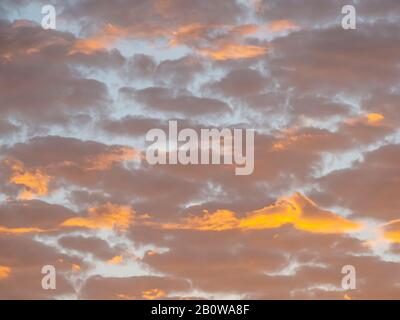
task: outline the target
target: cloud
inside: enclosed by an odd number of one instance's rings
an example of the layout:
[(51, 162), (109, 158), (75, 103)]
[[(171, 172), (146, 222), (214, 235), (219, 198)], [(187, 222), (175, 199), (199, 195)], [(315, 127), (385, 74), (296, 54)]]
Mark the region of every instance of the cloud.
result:
[(241, 59), (252, 58), (262, 56), (268, 52), (268, 48), (253, 45), (231, 44), (225, 44), (220, 47), (213, 49), (207, 48), (199, 49), (199, 53), (207, 57), (209, 57), (215, 60), (220, 60)]
[[(107, 0), (64, 1), (57, 4), (57, 30), (44, 30), (39, 23), (26, 19), (38, 2), (4, 0), (0, 6), (0, 114), (0, 299), (225, 299), (344, 299), (394, 299), (399, 296), (399, 244), (398, 210), (399, 170), (398, 130), (399, 126), (399, 6), (396, 0), (334, 1), (260, 0), (253, 1), (157, 0), (112, 2)], [(236, 177), (229, 166), (152, 166), (141, 159), (145, 133), (152, 128), (167, 129), (168, 120), (177, 118), (179, 127), (193, 128), (197, 133), (202, 128), (255, 128), (255, 171), (250, 177)], [(357, 30), (343, 30), (340, 25), (341, 7), (353, 3), (357, 9)], [(341, 289), (341, 268), (349, 263), (357, 269), (357, 289), (350, 292)], [(57, 270), (57, 290), (41, 290), (42, 265), (53, 264)]]
[[(333, 234), (313, 233), (305, 232), (287, 225), (277, 229), (260, 229), (253, 232), (243, 232), (237, 228), (220, 232), (190, 229), (166, 230), (157, 237), (151, 236), (158, 245), (166, 246), (170, 248), (167, 252), (145, 256), (144, 262), (156, 270), (185, 279), (191, 279), (192, 287), (198, 292), (204, 293), (199, 297), (214, 299), (223, 296), (230, 296), (254, 299), (291, 299), (296, 298), (319, 299), (310, 288), (329, 284), (332, 288), (340, 287), (341, 275), (340, 271), (342, 266), (347, 263), (353, 263), (360, 269), (363, 261), (355, 261), (352, 255), (366, 255), (371, 252), (358, 240), (350, 237), (346, 234), (337, 233)], [(131, 232), (132, 239), (138, 241), (151, 231), (147, 229), (141, 231), (139, 227)], [(344, 292), (327, 289), (330, 296), (335, 299), (342, 299)], [(193, 296), (193, 292), (180, 292), (179, 297)], [(377, 264), (381, 264), (377, 258), (370, 257)], [(362, 268), (364, 273), (370, 268)], [(372, 293), (367, 288), (366, 293)], [(203, 269), (206, 263), (208, 268)], [(307, 289), (300, 292), (303, 287)]]
[(29, 200), (34, 197), (38, 197), (45, 196), (49, 194), (49, 189), (48, 185), (52, 178), (39, 170), (31, 171), (26, 170), (21, 162), (17, 161), (14, 162), (6, 160), (6, 164), (10, 166), (13, 172), (13, 173), (10, 179), (10, 183), (24, 186), (25, 190), (18, 195), (18, 199), (25, 200)]
[(0, 204), (0, 233), (12, 234), (16, 234), (33, 233), (31, 234), (50, 232), (56, 230), (61, 222), (75, 215), (73, 211), (57, 204), (51, 204), (38, 200), (21, 201), (21, 200), (10, 200)]
[(108, 203), (100, 207), (94, 208), (88, 208), (88, 217), (80, 217), (70, 218), (65, 221), (60, 225), (63, 227), (77, 227), (91, 229), (115, 229), (121, 231), (125, 231), (133, 221), (134, 213), (131, 208)]
[(11, 272), (11, 268), (6, 266), (1, 266), (0, 264), (0, 280), (5, 279), (9, 277)]
[(280, 32), (289, 30), (293, 29), (297, 29), (298, 27), (293, 21), (287, 20), (276, 20), (268, 24), (268, 28), (273, 32)]
[(203, 97), (198, 97), (193, 95), (187, 90), (182, 91), (159, 87), (151, 87), (141, 90), (134, 90), (130, 88), (123, 88), (119, 91), (129, 97), (131, 97), (141, 104), (148, 108), (163, 112), (176, 113), (186, 115), (198, 116), (210, 114), (219, 114), (230, 111), (229, 107), (226, 103), (216, 99)]
[[(277, 140), (272, 146), (272, 150), (277, 151), (290, 150), (306, 150), (312, 152), (334, 151), (350, 149), (352, 145), (348, 139), (340, 133), (322, 129), (314, 128), (303, 128), (299, 129), (288, 129), (280, 134), (276, 134)], [(277, 137), (281, 136), (281, 138)]]
[(394, 220), (382, 226), (383, 231), (383, 235), (384, 239), (389, 241), (393, 243), (400, 243), (400, 220)]
[(10, 228), (2, 226), (0, 226), (0, 235), (1, 233), (6, 234), (15, 234), (34, 233), (40, 233), (45, 231), (39, 228), (33, 228), (29, 227), (25, 228)]
[[(275, 53), (270, 58), (272, 78), (279, 78), (281, 83), (288, 87), (293, 86), (296, 90), (310, 92), (320, 92), (331, 95), (338, 92), (344, 92), (352, 96), (358, 96), (369, 92), (368, 88), (384, 87), (398, 82), (399, 73), (392, 66), (396, 65), (397, 36), (392, 31), (395, 27), (390, 23), (379, 23), (372, 25), (366, 24), (359, 28), (359, 32), (352, 33), (337, 26), (291, 33), (287, 36), (274, 39), (271, 43)], [(375, 48), (385, 48), (379, 51)]]
[[(70, 295), (74, 294), (74, 289), (67, 279), (70, 274), (72, 264), (86, 265), (77, 257), (72, 257), (58, 252), (53, 248), (42, 243), (37, 242), (29, 235), (21, 235), (15, 236), (0, 236), (0, 265), (9, 267), (12, 271), (7, 278), (0, 280), (2, 288), (7, 288), (7, 291), (0, 290), (0, 295), (1, 299), (54, 299), (59, 295)], [(41, 283), (43, 276), (41, 272), (42, 267), (49, 264), (53, 265), (57, 271), (57, 290), (42, 290)]]
[(247, 36), (254, 34), (262, 29), (262, 26), (253, 24), (237, 25), (206, 25), (197, 23), (184, 26), (178, 30), (173, 32), (173, 37), (169, 43), (172, 47), (180, 44), (184, 44), (192, 48), (194, 52), (199, 54), (207, 58), (218, 61), (256, 58), (264, 55), (270, 50), (266, 47), (248, 44), (244, 43)]
[(320, 119), (327, 120), (334, 117), (338, 117), (342, 118), (349, 114), (352, 110), (350, 105), (344, 102), (339, 102), (329, 98), (330, 97), (322, 97), (317, 94), (313, 94), (307, 95), (301, 94), (295, 97), (291, 100), (292, 110), (292, 115), (296, 122), (300, 119), (305, 118)]
[(118, 265), (118, 264), (122, 263), (123, 259), (123, 257), (119, 255), (117, 256), (115, 256), (107, 261), (108, 264), (114, 265)]
[(373, 125), (378, 123), (382, 121), (385, 117), (381, 114), (377, 113), (370, 113), (366, 115), (366, 116), (368, 123)]
[(0, 122), (0, 134), (4, 137), (6, 137), (8, 135), (17, 133), (19, 130), (19, 128), (15, 125), (4, 119), (1, 119)]
[(81, 298), (86, 299), (111, 299), (115, 300), (120, 299), (133, 299), (138, 300), (163, 297), (168, 293), (177, 290), (186, 290), (190, 287), (187, 281), (170, 277), (145, 276), (127, 277), (123, 278), (94, 276), (89, 278), (82, 290)]
[(81, 52), (85, 54), (91, 54), (97, 51), (105, 50), (112, 44), (119, 39), (128, 35), (128, 31), (118, 27), (111, 24), (107, 24), (105, 28), (96, 36), (92, 38), (80, 39), (76, 41), (73, 46), (70, 50), (68, 54), (73, 55), (74, 53)]
[(86, 255), (92, 254), (96, 258), (106, 261), (113, 258), (117, 250), (109, 246), (107, 241), (101, 239), (94, 236), (88, 236), (67, 235), (60, 238), (58, 242), (63, 248), (80, 252)]
[(209, 85), (210, 88), (218, 92), (220, 92), (228, 96), (241, 97), (252, 94), (259, 93), (266, 85), (268, 81), (259, 71), (251, 69), (237, 69), (231, 71), (220, 80), (216, 82)]
[(121, 148), (116, 148), (109, 153), (104, 153), (92, 158), (90, 156), (87, 160), (87, 166), (84, 170), (99, 170), (101, 171), (110, 168), (113, 164), (121, 162), (126, 161), (132, 160), (139, 157), (139, 153), (135, 150), (131, 148), (125, 147), (119, 147)]
[(122, 118), (114, 120), (115, 119), (105, 119), (101, 125), (104, 130), (108, 133), (113, 135), (117, 135), (128, 136), (128, 137), (144, 135), (150, 130), (154, 128), (158, 128), (167, 130), (167, 126), (164, 122), (159, 119), (151, 118), (147, 118), (135, 116), (126, 116)]
[[(74, 67), (88, 65), (106, 66), (115, 63), (115, 57), (111, 58), (111, 54), (104, 54), (100, 56), (93, 55), (90, 59), (82, 59), (77, 56), (68, 56), (68, 51), (74, 43), (74, 38), (72, 34), (50, 30), (46, 31), (37, 24), (20, 21), (9, 23), (2, 21), (0, 25), (1, 32), (7, 36), (1, 38), (0, 53), (1, 60), (0, 67), (1, 72), (0, 81), (1, 86), (0, 93), (3, 102), (0, 111), (3, 117), (11, 117), (15, 120), (25, 121), (26, 125), (52, 124), (64, 125), (74, 119), (71, 115), (75, 115), (85, 113), (94, 108), (98, 111), (101, 109), (106, 110), (109, 99), (107, 87), (104, 83), (93, 79), (87, 78)], [(23, 87), (24, 95), (19, 94)]]
[(166, 293), (163, 290), (159, 289), (151, 289), (142, 292), (142, 297), (148, 300), (152, 300), (157, 299), (164, 297)]
[(361, 224), (351, 221), (331, 212), (320, 209), (314, 202), (297, 192), (294, 196), (287, 198), (281, 198), (273, 205), (257, 210), (250, 212), (240, 219), (232, 211), (221, 210), (211, 213), (206, 213), (202, 216), (198, 217), (194, 216), (188, 218), (184, 224), (167, 224), (162, 227), (169, 229), (185, 229), (222, 231), (234, 229), (247, 230), (257, 230), (278, 228), (287, 224), (291, 224), (297, 229), (313, 233), (345, 233), (360, 230)]
[[(51, 168), (56, 169), (62, 167), (76, 166), (88, 171), (104, 170), (116, 164), (124, 161), (133, 159), (137, 154), (137, 150), (130, 147), (119, 145), (107, 145), (100, 142), (59, 136), (38, 136), (21, 143), (17, 143), (2, 149), (2, 156), (14, 159), (28, 167), (42, 167), (48, 170)], [(62, 145), (62, 150), (58, 147)]]
[[(320, 179), (322, 188), (330, 195), (334, 195), (334, 203), (342, 205), (351, 209), (357, 214), (361, 216), (368, 216), (383, 220), (393, 219), (397, 218), (397, 209), (400, 204), (396, 195), (399, 187), (399, 182), (397, 178), (399, 171), (397, 163), (400, 155), (400, 149), (399, 145), (393, 144), (389, 144), (364, 154), (364, 159), (360, 161), (356, 161), (352, 167), (336, 171)], [(352, 181), (351, 186), (347, 181)]]
[(315, 28), (324, 23), (332, 22), (337, 20), (343, 6), (347, 4), (353, 4), (353, 1), (339, 0), (335, 0), (323, 3), (321, 3), (316, 0), (303, 0), (301, 3), (295, 0), (260, 0), (257, 5), (257, 10), (256, 12), (259, 18), (271, 20), (295, 21), (304, 25)]

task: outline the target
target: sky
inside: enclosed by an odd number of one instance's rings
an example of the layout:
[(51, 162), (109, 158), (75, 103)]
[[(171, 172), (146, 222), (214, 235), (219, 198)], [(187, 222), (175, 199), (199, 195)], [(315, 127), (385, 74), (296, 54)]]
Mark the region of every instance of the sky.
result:
[[(400, 1), (394, 0), (118, 0), (19, 1), (2, 0), (0, 4), (0, 299), (400, 299)], [(254, 130), (254, 171), (249, 175), (235, 175), (235, 165), (152, 165), (146, 162), (146, 132), (157, 127), (167, 131), (169, 120), (176, 120), (179, 128), (191, 128), (198, 132), (204, 128), (238, 128)], [(356, 29), (342, 28), (342, 6), (353, 5), (357, 15)], [(52, 4), (56, 12), (56, 29), (42, 28), (42, 6)], [(42, 268), (48, 264), (56, 269), (56, 289), (44, 290)], [(356, 272), (356, 288), (342, 288), (343, 267), (351, 265)]]

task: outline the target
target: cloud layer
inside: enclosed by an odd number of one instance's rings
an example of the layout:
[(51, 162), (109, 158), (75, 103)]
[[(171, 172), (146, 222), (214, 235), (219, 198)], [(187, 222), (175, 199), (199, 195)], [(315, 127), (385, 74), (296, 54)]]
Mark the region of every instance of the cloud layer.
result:
[[(87, 0), (83, 1), (54, 1), (57, 14), (57, 30), (44, 30), (40, 23), (41, 1), (3, 1), (0, 8), (0, 299), (222, 299), (398, 299), (400, 294), (399, 272), (400, 252), (399, 192), (400, 188), (399, 104), (400, 88), (400, 5), (396, 0), (332, 1), (259, 0), (255, 1), (156, 0), (128, 1)], [(178, 120), (178, 126), (199, 132), (203, 128), (255, 128), (254, 174), (236, 177), (231, 165), (149, 165), (144, 159), (147, 131), (156, 128), (167, 130), (169, 120)], [(357, 30), (341, 29), (341, 7), (351, 3), (357, 8)], [(357, 289), (345, 291), (341, 286), (342, 266), (353, 265), (357, 271)], [(57, 269), (57, 290), (43, 290), (41, 267), (51, 264)]]

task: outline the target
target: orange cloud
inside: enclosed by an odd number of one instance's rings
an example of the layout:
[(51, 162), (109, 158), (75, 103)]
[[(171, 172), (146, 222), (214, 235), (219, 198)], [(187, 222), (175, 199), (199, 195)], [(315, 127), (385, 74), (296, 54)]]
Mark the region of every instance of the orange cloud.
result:
[(72, 218), (68, 219), (61, 224), (61, 226), (66, 227), (79, 227), (91, 229), (112, 229), (114, 228), (122, 231), (126, 230), (132, 221), (133, 220), (134, 212), (130, 207), (116, 205), (114, 204), (108, 203), (100, 207), (94, 208), (88, 208), (88, 217), (80, 217)]
[(297, 25), (293, 22), (289, 20), (284, 20), (284, 19), (282, 20), (276, 20), (268, 24), (268, 28), (273, 32), (280, 32), (284, 31), (298, 28), (298, 25)]
[[(236, 26), (228, 25), (210, 25), (197, 23), (182, 26), (174, 31), (170, 32), (171, 38), (169, 42), (170, 46), (175, 46), (180, 44), (187, 45), (203, 56), (208, 57), (214, 60), (225, 60), (236, 59), (253, 58), (265, 54), (268, 50), (267, 48), (253, 45), (246, 45), (238, 43), (230, 43), (235, 39), (244, 37), (257, 32), (262, 28), (258, 25), (250, 24)], [(217, 43), (209, 48), (199, 48), (192, 42), (199, 40), (204, 40), (208, 38), (207, 34), (214, 30), (218, 30), (227, 33), (229, 36), (230, 40), (223, 43)], [(213, 42), (212, 37), (208, 41)]]
[(135, 28), (137, 27), (124, 28), (110, 24), (103, 28), (100, 33), (90, 38), (77, 40), (68, 54), (74, 54), (79, 52), (89, 54), (109, 48), (114, 43), (121, 38), (132, 37), (143, 38), (147, 40), (151, 38), (164, 38), (169, 40), (169, 46), (185, 45), (205, 56), (209, 57), (215, 60), (239, 59), (256, 57), (267, 53), (267, 48), (252, 45), (234, 44), (225, 44), (216, 48), (208, 48), (198, 49), (194, 42), (207, 39), (209, 31), (216, 30), (221, 30), (226, 32), (232, 36), (245, 36), (258, 32), (261, 28), (261, 26), (250, 24), (236, 26), (211, 24), (193, 23), (194, 24), (183, 25), (175, 29), (150, 26), (147, 28)]
[(151, 289), (142, 292), (142, 297), (149, 300), (153, 300), (159, 298), (160, 298), (166, 295), (166, 294), (163, 290), (159, 289)]
[[(246, 36), (258, 32), (261, 28), (261, 26), (254, 24), (248, 24), (235, 26), (227, 25), (206, 24), (198, 23), (192, 23), (194, 24), (185, 25), (180, 27), (176, 30), (171, 31), (169, 35), (173, 37), (169, 42), (170, 46), (174, 46), (182, 44), (186, 45), (190, 42), (194, 40), (198, 40), (205, 39), (209, 31), (216, 30), (227, 32), (228, 34), (233, 35)], [(164, 35), (168, 36), (167, 34)]]
[(126, 294), (116, 294), (116, 295), (119, 299), (128, 300), (135, 300), (138, 299), (134, 296), (131, 296)]
[(216, 49), (204, 48), (198, 50), (199, 53), (214, 60), (224, 60), (252, 58), (263, 55), (268, 52), (268, 48), (253, 45), (231, 44), (226, 44)]
[(45, 196), (49, 194), (49, 190), (48, 186), (51, 179), (51, 177), (39, 170), (35, 170), (31, 171), (25, 169), (23, 165), (20, 161), (16, 161), (12, 162), (6, 159), (6, 164), (10, 165), (13, 172), (9, 182), (18, 185), (22, 185), (26, 189), (19, 194), (18, 199), (23, 200), (29, 200), (37, 196)]
[(111, 265), (115, 265), (119, 264), (123, 261), (123, 257), (119, 255), (117, 256), (115, 256), (107, 261), (107, 263)]
[(72, 264), (71, 268), (72, 272), (79, 272), (81, 269), (80, 265), (76, 264)]
[(379, 113), (370, 113), (362, 115), (352, 118), (346, 119), (344, 122), (349, 125), (353, 125), (362, 124), (373, 126), (379, 126), (384, 125), (384, 121), (385, 119), (384, 115), (383, 115)]
[(18, 228), (10, 228), (2, 226), (0, 226), (0, 235), (1, 233), (8, 234), (17, 234), (34, 233), (38, 233), (43, 232), (45, 231), (39, 228), (24, 227)]
[(235, 213), (227, 210), (219, 210), (213, 213), (206, 212), (201, 216), (191, 216), (182, 224), (167, 224), (162, 226), (167, 229), (191, 229), (200, 230), (219, 231), (235, 229), (246, 230), (269, 229), (278, 228), (286, 224), (291, 224), (297, 229), (313, 233), (321, 233), (328, 234), (354, 232), (362, 227), (359, 223), (351, 221), (331, 212), (321, 209), (313, 202), (308, 198), (303, 195), (297, 193), (291, 197), (279, 199), (275, 204), (261, 209), (250, 212), (243, 218), (238, 218)]
[(44, 40), (40, 43), (35, 46), (26, 49), (21, 53), (29, 55), (37, 53), (53, 45), (67, 45), (69, 44), (67, 40), (66, 40), (61, 37), (53, 36), (49, 38)]
[(239, 226), (239, 221), (236, 217), (234, 212), (227, 210), (219, 210), (213, 213), (206, 212), (201, 216), (192, 216), (187, 219), (184, 224), (167, 224), (163, 225), (164, 228), (169, 229), (190, 229), (210, 231), (220, 231), (238, 228)]
[(178, 29), (171, 32), (172, 38), (169, 42), (169, 45), (173, 47), (182, 44), (186, 44), (186, 42), (198, 39), (200, 39), (209, 28), (216, 27), (214, 26), (210, 26), (203, 24), (199, 23), (195, 23), (193, 24), (185, 25), (178, 28)]
[(382, 227), (383, 238), (388, 241), (394, 243), (400, 243), (400, 219), (395, 220), (391, 221), (384, 225)]
[(382, 114), (376, 113), (370, 113), (365, 116), (367, 120), (368, 124), (374, 125), (380, 122), (384, 119), (384, 116)]
[(132, 160), (139, 155), (137, 151), (131, 148), (126, 147), (122, 147), (110, 153), (101, 154), (101, 155), (91, 158), (87, 159), (87, 165), (86, 170), (96, 170), (101, 171), (110, 168), (114, 163)]
[(160, 253), (157, 253), (159, 252), (152, 250), (150, 250), (145, 253), (149, 256), (154, 256)]
[(256, 33), (261, 30), (261, 26), (253, 24), (245, 24), (247, 25), (242, 25), (236, 26), (231, 30), (234, 32), (244, 36)]
[(306, 134), (304, 133), (298, 134), (294, 131), (290, 130), (285, 130), (285, 132), (286, 136), (284, 138), (273, 144), (272, 148), (273, 150), (278, 151), (288, 149), (291, 145), (295, 145), (297, 143), (311, 139), (316, 137), (315, 134)]
[(81, 39), (76, 41), (73, 47), (68, 54), (73, 54), (79, 52), (87, 54), (91, 54), (97, 51), (100, 51), (106, 49), (115, 42), (119, 39), (128, 35), (128, 30), (115, 26), (111, 24), (107, 24), (99, 34), (94, 37), (85, 39)]
[(0, 265), (0, 280), (2, 280), (8, 278), (11, 272), (11, 268), (9, 267)]

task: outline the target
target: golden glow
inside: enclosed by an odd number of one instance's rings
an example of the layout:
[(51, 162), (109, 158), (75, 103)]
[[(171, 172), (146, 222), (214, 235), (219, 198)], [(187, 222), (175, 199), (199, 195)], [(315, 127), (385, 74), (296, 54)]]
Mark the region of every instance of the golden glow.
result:
[(120, 299), (129, 300), (137, 299), (136, 298), (135, 296), (131, 296), (126, 294), (119, 294), (115, 295)]
[(247, 24), (235, 26), (227, 25), (215, 25), (217, 24), (210, 25), (198, 23), (193, 24), (185, 25), (178, 28), (178, 29), (171, 32), (172, 37), (168, 44), (171, 46), (184, 45), (189, 43), (190, 41), (197, 40), (204, 38), (206, 33), (212, 30), (218, 30), (226, 32), (234, 36), (245, 36), (253, 34), (261, 30), (261, 26), (253, 24)]
[(188, 229), (205, 230), (220, 231), (224, 230), (237, 228), (239, 225), (239, 221), (233, 212), (226, 210), (219, 210), (213, 213), (209, 213), (208, 211), (204, 211), (204, 214), (201, 216), (192, 216), (185, 221), (187, 222), (183, 225), (179, 224), (165, 224), (163, 227), (167, 229)]
[(197, 49), (193, 42), (204, 38), (206, 33), (210, 30), (223, 30), (235, 36), (243, 37), (255, 33), (261, 29), (260, 26), (251, 24), (235, 26), (223, 25), (210, 25), (199, 23), (195, 23), (181, 26), (176, 29), (160, 28), (149, 28), (145, 30), (136, 29), (132, 28), (128, 29), (109, 24), (98, 34), (90, 38), (77, 40), (74, 45), (69, 54), (81, 53), (90, 54), (109, 48), (114, 43), (121, 38), (132, 36), (138, 37), (165, 38), (169, 39), (169, 46), (186, 45), (201, 54), (214, 60), (223, 60), (251, 58), (263, 55), (268, 51), (267, 48), (254, 45), (246, 45), (234, 43), (229, 44), (227, 43), (218, 45), (214, 48), (207, 48)]
[(384, 119), (385, 119), (384, 115), (383, 115), (379, 113), (370, 113), (368, 114), (364, 114), (354, 118), (346, 119), (344, 122), (349, 125), (353, 125), (364, 124), (372, 126), (381, 126)]
[(384, 240), (394, 243), (400, 243), (400, 219), (398, 219), (389, 222), (381, 227), (381, 228), (383, 235)]
[(1, 280), (5, 279), (9, 277), (11, 272), (11, 268), (9, 267), (0, 265), (0, 280)]
[(123, 231), (127, 229), (133, 219), (134, 214), (133, 210), (129, 207), (121, 206), (109, 203), (108, 203), (100, 207), (90, 208), (88, 210), (88, 217), (80, 217), (72, 218), (68, 219), (61, 224), (61, 226), (68, 227), (81, 227), (91, 229), (115, 229)]
[(295, 221), (294, 224), (297, 229), (306, 231), (314, 233), (343, 233), (355, 231), (359, 230), (362, 226), (358, 223), (350, 221), (338, 215), (331, 214), (331, 217), (325, 217), (308, 219), (304, 217), (298, 221)]
[(300, 144), (300, 143), (309, 141), (314, 138), (318, 137), (317, 135), (313, 134), (297, 134), (295, 131), (291, 130), (286, 130), (282, 133), (284, 133), (284, 137), (280, 140), (274, 143), (272, 147), (273, 151), (280, 151), (288, 149), (291, 146), (296, 146), (296, 144)]
[(388, 231), (384, 233), (384, 237), (386, 241), (387, 240), (394, 243), (400, 243), (400, 230), (398, 231)]
[(250, 230), (278, 228), (286, 224), (291, 224), (297, 229), (312, 233), (323, 233), (327, 234), (336, 233), (343, 233), (355, 231), (361, 228), (361, 224), (349, 220), (339, 215), (318, 208), (316, 204), (306, 197), (298, 193), (291, 197), (279, 199), (275, 204), (261, 209), (250, 212), (243, 218), (238, 218), (235, 213), (227, 210), (219, 210), (213, 213), (206, 212), (201, 216), (191, 216), (185, 220), (184, 224), (166, 224), (162, 226), (167, 229), (189, 229), (215, 231), (232, 230), (230, 229)]
[(29, 200), (37, 196), (45, 196), (49, 194), (49, 190), (48, 186), (50, 181), (51, 181), (51, 177), (44, 173), (40, 170), (34, 170), (30, 171), (25, 169), (23, 165), (20, 161), (14, 161), (6, 160), (5, 163), (11, 166), (13, 173), (9, 181), (13, 184), (25, 186), (25, 190), (21, 191), (17, 198), (20, 200)]
[(10, 228), (2, 226), (0, 226), (0, 235), (1, 233), (10, 234), (17, 234), (34, 233), (38, 233), (43, 232), (45, 231), (39, 228), (22, 227), (20, 228)]
[(276, 142), (278, 143), (274, 143), (273, 146), (273, 150), (278, 151), (285, 150), (286, 148), (285, 144), (282, 142)]
[(209, 26), (199, 23), (195, 23), (193, 24), (185, 25), (180, 27), (176, 30), (171, 32), (173, 38), (169, 41), (169, 45), (172, 47), (183, 44), (189, 40), (199, 39), (202, 35), (202, 33), (206, 31), (207, 29), (212, 27), (213, 26)]
[(152, 300), (163, 297), (166, 293), (163, 290), (159, 289), (151, 289), (142, 292), (142, 297), (149, 300)]
[(271, 22), (268, 26), (268, 28), (273, 32), (279, 32), (294, 29), (298, 28), (298, 26), (293, 22), (289, 20), (278, 20)]
[(384, 119), (384, 116), (382, 114), (376, 113), (371, 113), (366, 115), (367, 122), (370, 124), (376, 124), (380, 122)]
[(226, 44), (217, 49), (199, 49), (199, 53), (203, 55), (211, 58), (214, 60), (223, 60), (240, 59), (257, 57), (267, 53), (268, 48), (252, 45), (230, 44)]
[(240, 25), (233, 28), (232, 31), (239, 34), (244, 36), (256, 33), (261, 30), (261, 26), (253, 24), (248, 24), (244, 25)]
[(69, 54), (73, 54), (79, 52), (86, 54), (91, 54), (97, 51), (100, 51), (106, 49), (115, 42), (119, 39), (123, 37), (128, 35), (127, 30), (118, 27), (111, 24), (107, 24), (107, 25), (99, 34), (92, 38), (82, 39), (76, 41), (73, 48), (70, 50)]
[(72, 264), (71, 269), (73, 272), (79, 272), (81, 269), (80, 265), (76, 264)]
[(113, 265), (117, 265), (121, 263), (122, 263), (123, 259), (124, 258), (120, 255), (116, 256), (115, 256), (107, 261), (108, 264)]

